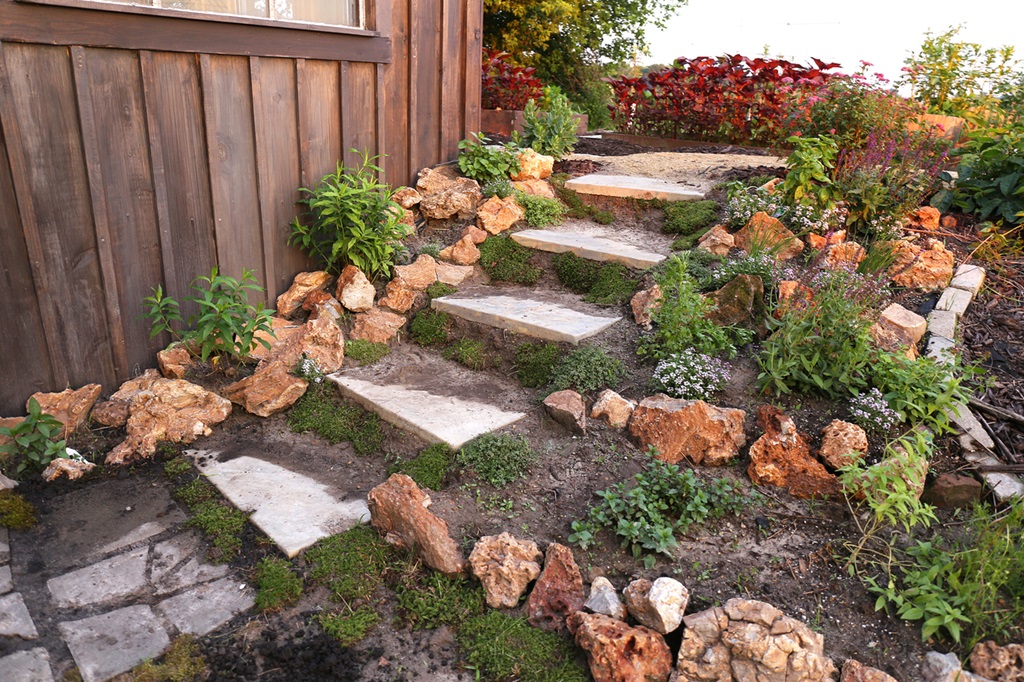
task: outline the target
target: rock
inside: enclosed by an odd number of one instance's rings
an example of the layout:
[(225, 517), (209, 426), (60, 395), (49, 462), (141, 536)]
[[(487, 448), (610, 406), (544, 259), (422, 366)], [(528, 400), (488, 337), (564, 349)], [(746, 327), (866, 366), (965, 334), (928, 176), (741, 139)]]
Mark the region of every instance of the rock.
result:
[(941, 217), (940, 222), (940, 226), (945, 229), (955, 229), (958, 225), (958, 221), (955, 215), (947, 214)]
[(635, 401), (627, 400), (608, 388), (599, 395), (591, 410), (590, 417), (595, 419), (604, 418), (610, 427), (621, 429), (626, 427), (636, 406)]
[(431, 500), (409, 476), (395, 473), (391, 475), (386, 482), (372, 489), (368, 495), (368, 504), (371, 515), (371, 525), (382, 534), (387, 542), (399, 548), (414, 551), (433, 569), (452, 577), (460, 575), (465, 567), (465, 560), (455, 541), (450, 536), (447, 523), (428, 510)]
[(26, 403), (26, 412), (31, 399), (37, 401), (43, 413), (49, 414), (64, 425), (64, 436), (70, 435), (75, 432), (88, 418), (90, 410), (97, 401), (102, 391), (101, 384), (88, 384), (76, 390), (68, 389), (58, 393), (44, 393), (38, 392), (32, 395)]
[(392, 310), (397, 313), (407, 313), (413, 306), (417, 296), (417, 291), (408, 286), (405, 281), (400, 278), (395, 278), (387, 284), (385, 291), (385, 296), (380, 299), (379, 305)]
[(542, 155), (532, 149), (528, 148), (523, 150), (519, 153), (520, 171), (511, 178), (513, 181), (536, 180), (546, 179), (552, 175), (554, 161), (554, 157), (550, 156)]
[(819, 451), (819, 457), (829, 469), (835, 470), (853, 464), (857, 464), (863, 461), (868, 451), (868, 442), (866, 432), (860, 426), (840, 420), (835, 419), (821, 431), (821, 447)]
[(826, 237), (813, 233), (809, 233), (805, 236), (805, 240), (809, 248), (815, 251), (820, 251), (828, 246), (828, 241)]
[(5, 490), (11, 490), (18, 486), (18, 482), (11, 479), (4, 475), (5, 474), (0, 473), (0, 491)]
[(878, 349), (903, 355), (911, 360), (916, 360), (918, 356), (917, 348), (912, 339), (904, 330), (891, 326), (879, 321), (870, 327), (869, 332), (873, 345)]
[[(671, 674), (672, 662), (672, 653), (661, 635), (643, 626), (632, 627), (621, 621), (601, 614), (588, 614), (579, 611), (569, 617), (569, 629), (574, 632), (576, 642), (587, 654), (590, 670), (595, 682), (666, 682)], [(731, 680), (731, 676), (720, 679)]]
[(192, 443), (197, 437), (211, 434), (211, 426), (224, 421), (230, 414), (232, 409), (230, 401), (201, 387), (183, 380), (164, 379), (156, 370), (147, 370), (144, 375), (127, 382), (111, 397), (111, 401), (118, 400), (128, 402), (130, 414), (126, 424), (127, 438), (108, 454), (105, 461), (108, 466), (153, 456), (159, 441), (169, 441), (175, 443)]
[(314, 320), (322, 316), (326, 317), (336, 324), (340, 326), (342, 318), (344, 317), (345, 312), (340, 302), (332, 296), (328, 295), (325, 299), (319, 301), (311, 310), (307, 321)]
[(91, 420), (103, 426), (114, 428), (118, 428), (125, 425), (130, 415), (130, 403), (120, 400), (112, 400), (101, 402), (96, 404), (91, 412)]
[(921, 682), (994, 682), (990, 679), (963, 670), (959, 660), (955, 653), (942, 654), (933, 651), (927, 653), (921, 666)]
[(492, 235), (497, 235), (509, 229), (525, 217), (525, 211), (518, 204), (513, 196), (502, 199), (497, 196), (492, 196), (483, 202), (477, 209), (477, 225)]
[(513, 182), (513, 187), (517, 190), (533, 196), (537, 196), (545, 198), (554, 199), (556, 195), (554, 188), (547, 181), (540, 179), (529, 179)]
[(274, 362), (282, 362), (288, 370), (293, 369), (304, 357), (313, 361), (322, 373), (331, 373), (340, 369), (344, 359), (344, 335), (337, 323), (328, 316), (319, 316), (309, 320), (294, 334), (290, 335), (286, 343), (275, 348), (257, 367), (261, 369)]
[(970, 665), (973, 672), (996, 682), (1019, 682), (1024, 681), (1024, 644), (1011, 644), (1004, 646), (998, 646), (992, 641), (985, 641), (975, 645), (970, 656)]
[(743, 410), (716, 407), (701, 401), (680, 400), (659, 394), (642, 400), (633, 413), (629, 426), (630, 433), (640, 441), (643, 446), (654, 446), (658, 451), (658, 459), (670, 463), (676, 463), (685, 457), (694, 464), (721, 465), (738, 456), (739, 450), (746, 442), (743, 425), (746, 414)]
[(831, 269), (845, 269), (853, 272), (861, 262), (866, 258), (867, 254), (866, 250), (860, 245), (854, 242), (846, 242), (828, 246), (827, 250), (824, 257), (824, 265)]
[(581, 395), (573, 390), (562, 390), (551, 394), (543, 402), (548, 413), (554, 420), (569, 430), (582, 434), (586, 434), (586, 405)]
[(370, 310), (373, 306), (376, 294), (376, 290), (361, 270), (353, 265), (347, 265), (342, 271), (337, 283), (335, 298), (347, 309), (354, 312), (365, 312)]
[(439, 220), (445, 220), (455, 217), (466, 219), (473, 217), (482, 198), (480, 187), (476, 181), (459, 177), (443, 190), (437, 193), (424, 196), (419, 205), (420, 210), (424, 217)]
[(932, 485), (926, 489), (922, 495), (921, 500), (926, 503), (941, 508), (963, 508), (970, 507), (982, 497), (983, 487), (982, 483), (973, 477), (960, 475), (952, 473), (943, 473), (936, 477)]
[(77, 480), (95, 468), (95, 464), (84, 460), (61, 457), (52, 460), (43, 472), (42, 477), (46, 482), (51, 482), (62, 476), (66, 477), (70, 480)]
[(660, 309), (661, 301), (663, 295), (659, 285), (656, 284), (648, 289), (639, 292), (632, 297), (630, 304), (636, 324), (645, 328), (650, 328), (652, 321), (652, 317), (653, 313)]
[(504, 532), (499, 535), (481, 537), (476, 544), (469, 558), (472, 573), (479, 579), (485, 590), (487, 604), (492, 608), (513, 608), (517, 606), (521, 597), (530, 583), (538, 577), (541, 572), (541, 566), (539, 562), (543, 556), (535, 542), (518, 540), (509, 533)]
[(301, 309), (307, 312), (310, 312), (329, 300), (334, 300), (334, 297), (329, 293), (322, 289), (315, 289), (308, 294), (302, 302)]
[(487, 238), (489, 236), (487, 231), (473, 225), (467, 225), (463, 230), (460, 238), (470, 237), (473, 243), (477, 245), (483, 243)]
[(420, 254), (412, 264), (408, 265), (395, 267), (395, 278), (403, 280), (406, 286), (416, 291), (425, 291), (429, 286), (437, 281), (436, 266), (437, 264), (433, 257), (428, 254)]
[(924, 248), (905, 240), (892, 243), (895, 260), (889, 270), (889, 274), (893, 282), (899, 286), (927, 291), (934, 291), (942, 289), (948, 284), (953, 274), (954, 254), (936, 240), (929, 240)]
[(887, 674), (877, 669), (866, 666), (853, 659), (848, 659), (843, 667), (840, 682), (900, 682)]
[(445, 260), (460, 265), (468, 266), (475, 264), (480, 260), (481, 254), (479, 250), (476, 246), (471, 236), (465, 236), (453, 245), (444, 249), (440, 253), (440, 257)]
[(766, 191), (770, 194), (775, 193), (777, 186), (783, 182), (783, 178), (776, 177), (759, 187), (759, 189)]
[(222, 389), (222, 394), (234, 403), (241, 405), (249, 413), (262, 417), (267, 417), (280, 412), (292, 406), (307, 390), (308, 382), (290, 373), (291, 368), (279, 360), (273, 361), (257, 370), (254, 374), (230, 385)]
[(460, 178), (455, 164), (445, 164), (434, 167), (421, 169), (418, 174), (416, 188), (422, 197), (439, 193), (447, 189)]
[(783, 280), (779, 282), (778, 291), (778, 305), (773, 315), (777, 319), (781, 319), (786, 312), (791, 309), (803, 309), (811, 300), (814, 292), (808, 287), (796, 281), (788, 280)]
[(911, 311), (896, 303), (892, 303), (881, 312), (879, 323), (889, 327), (899, 329), (904, 332), (914, 345), (920, 342), (927, 330), (927, 319)]
[(590, 594), (584, 606), (590, 612), (607, 616), (619, 620), (625, 620), (628, 612), (613, 585), (605, 577), (597, 577), (592, 581)]
[(688, 590), (679, 581), (665, 577), (661, 577), (652, 582), (645, 579), (636, 580), (629, 584), (624, 591), (625, 602), (629, 612), (637, 622), (664, 635), (674, 631), (680, 626), (689, 598)]
[(706, 317), (720, 326), (737, 326), (761, 332), (766, 331), (764, 323), (766, 312), (764, 301), (764, 287), (761, 278), (755, 275), (743, 274), (734, 278), (718, 290), (707, 294), (707, 299), (714, 303), (715, 307)]
[[(301, 331), (303, 325), (277, 316), (271, 318), (271, 332), (263, 331), (257, 331), (254, 335), (254, 344), (248, 355), (248, 359), (258, 362), (267, 358), (280, 347), (286, 344), (291, 337)], [(260, 342), (265, 340), (267, 347)]]
[(182, 346), (175, 346), (175, 347), (157, 352), (157, 361), (160, 372), (165, 378), (174, 379), (183, 379), (188, 369), (192, 364), (192, 357), (188, 350)]
[(331, 280), (331, 275), (324, 271), (300, 272), (294, 279), (292, 284), (286, 292), (278, 296), (276, 303), (278, 315), (285, 318), (292, 316), (300, 309), (305, 298), (311, 291), (319, 289), (326, 289)]
[(474, 270), (472, 266), (463, 266), (446, 263), (438, 262), (436, 266), (437, 281), (453, 286), (457, 286), (473, 275)]
[(824, 682), (832, 680), (837, 671), (831, 660), (823, 654), (823, 635), (814, 632), (805, 624), (784, 615), (781, 611), (764, 602), (735, 598), (721, 606), (684, 617), (685, 629), (673, 682), (686, 682), (702, 680), (743, 680), (771, 682)]
[(751, 461), (747, 473), (756, 485), (770, 485), (787, 489), (793, 496), (804, 499), (829, 495), (838, 492), (838, 480), (825, 469), (823, 465), (813, 458), (806, 438), (799, 433), (792, 419), (770, 405), (762, 405), (758, 410), (757, 421), (764, 434), (752, 444), (749, 452)]
[(914, 228), (929, 230), (935, 230), (939, 228), (940, 224), (941, 214), (939, 210), (930, 206), (925, 206), (917, 209), (909, 215), (906, 222), (906, 226)]
[(703, 235), (698, 241), (697, 248), (701, 249), (715, 255), (722, 256), (726, 256), (735, 245), (735, 241), (733, 235), (728, 231), (724, 225), (716, 225)]
[(388, 343), (406, 323), (406, 317), (378, 308), (374, 308), (368, 312), (357, 315), (350, 337), (354, 339), (365, 340), (377, 343)]
[(420, 203), (422, 199), (422, 195), (415, 189), (410, 187), (400, 187), (393, 192), (392, 199), (404, 209), (411, 209)]
[(525, 604), (525, 612), (530, 623), (536, 627), (549, 631), (564, 630), (566, 626), (566, 618), (573, 613), (582, 609), (585, 599), (581, 575), (570, 549), (558, 543), (552, 543), (547, 546), (543, 570)]
[(763, 212), (757, 212), (743, 228), (734, 235), (735, 246), (748, 252), (754, 247), (773, 250), (777, 260), (790, 260), (804, 251), (804, 243), (800, 240), (778, 220)]

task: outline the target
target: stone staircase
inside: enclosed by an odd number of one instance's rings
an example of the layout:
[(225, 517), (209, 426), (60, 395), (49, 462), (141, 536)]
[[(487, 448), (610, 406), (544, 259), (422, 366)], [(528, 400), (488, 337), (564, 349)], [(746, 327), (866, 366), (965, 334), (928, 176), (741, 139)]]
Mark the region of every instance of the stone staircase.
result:
[(567, 181), (566, 187), (580, 194), (595, 196), (648, 200), (679, 201), (697, 201), (703, 199), (705, 195), (701, 192), (684, 188), (677, 184), (657, 179), (632, 176), (590, 174)]

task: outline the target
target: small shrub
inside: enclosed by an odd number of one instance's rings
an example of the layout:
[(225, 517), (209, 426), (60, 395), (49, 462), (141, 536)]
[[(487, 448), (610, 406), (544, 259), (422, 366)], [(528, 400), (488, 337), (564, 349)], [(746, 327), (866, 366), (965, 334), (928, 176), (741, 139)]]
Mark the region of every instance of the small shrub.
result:
[(491, 145), (488, 138), (479, 134), (473, 134), (471, 138), (459, 142), (458, 166), (463, 175), (476, 181), (482, 185), (486, 185), (495, 181), (506, 180), (520, 171), (519, 148), (515, 144)]
[(564, 210), (562, 206), (557, 200), (545, 197), (531, 195), (524, 192), (516, 192), (516, 202), (523, 208), (525, 215), (525, 220), (531, 228), (542, 228), (560, 224), (564, 219)]
[(0, 435), (12, 439), (0, 447), (0, 455), (9, 455), (17, 464), (15, 471), (20, 474), (27, 468), (42, 470), (54, 459), (67, 457), (66, 440), (57, 440), (64, 431), (64, 425), (52, 415), (43, 412), (36, 398), (28, 398), (28, 414), (24, 420), (14, 426), (0, 428)]
[(528, 285), (534, 284), (543, 274), (542, 270), (530, 264), (533, 254), (532, 250), (519, 244), (507, 236), (490, 237), (479, 245), (481, 256), (480, 265), (492, 280)]
[(570, 106), (568, 98), (555, 87), (548, 86), (543, 88), (543, 96), (539, 102), (532, 98), (523, 109), (523, 131), (521, 135), (516, 135), (516, 140), (521, 146), (531, 148), (539, 154), (551, 156), (558, 160), (572, 152), (578, 140), (575, 113)]
[(468, 618), (482, 614), (485, 609), (484, 593), (480, 587), (465, 579), (448, 577), (432, 570), (423, 571), (413, 571), (407, 573), (394, 589), (399, 606), (414, 629), (433, 629), (446, 625), (458, 628)]
[(444, 248), (443, 245), (436, 242), (429, 242), (431, 243), (422, 244), (418, 249), (418, 255), (428, 255), (437, 260), (440, 258), (440, 251)]
[[(1024, 197), (1019, 190), (1024, 172), (1024, 126), (1006, 129), (985, 129), (969, 134), (965, 146), (957, 153), (960, 159), (957, 170), (958, 177), (953, 190), (945, 189), (939, 191), (932, 199), (931, 204), (944, 211), (952, 205), (967, 213), (976, 214), (979, 221), (989, 220), (1000, 221), (1007, 226), (1018, 224), (1024, 220)], [(951, 175), (945, 173), (943, 180), (952, 180)]]
[(929, 357), (919, 358), (913, 361), (899, 354), (884, 352), (878, 355), (871, 367), (871, 381), (884, 395), (885, 401), (908, 422), (925, 424), (940, 431), (947, 429), (949, 422), (947, 411), (966, 403), (967, 399), (961, 387), (965, 374), (971, 375), (975, 372), (969, 368), (963, 368), (957, 364), (948, 365)]
[(426, 292), (429, 298), (440, 298), (454, 293), (458, 290), (456, 287), (443, 282), (437, 281), (427, 287)]
[(516, 480), (525, 476), (537, 456), (523, 436), (491, 433), (480, 436), (464, 446), (457, 454), (457, 460), (460, 466), (473, 470), (479, 477), (496, 487), (503, 487)]
[(174, 479), (191, 471), (191, 466), (186, 458), (179, 456), (166, 462), (164, 466), (164, 475), (170, 479)]
[(710, 200), (689, 202), (674, 202), (667, 205), (664, 210), (665, 214), (665, 219), (662, 226), (663, 231), (671, 234), (694, 235), (711, 226), (717, 222), (719, 206), (717, 202)]
[(385, 572), (394, 557), (393, 551), (374, 529), (366, 526), (356, 526), (348, 531), (322, 540), (306, 551), (305, 557), (308, 567), (308, 577), (310, 581), (327, 587), (335, 600), (346, 602), (368, 599), (382, 583)]
[(534, 68), (514, 66), (509, 60), (510, 53), (484, 48), (482, 64), (482, 82), (481, 95), (483, 108), (491, 109), (522, 110), (530, 100), (541, 97), (543, 93), (541, 81), (536, 77)]
[(585, 682), (590, 677), (575, 657), (575, 649), (570, 642), (558, 635), (533, 628), (524, 617), (514, 617), (497, 610), (488, 610), (486, 614), (469, 619), (458, 631), (457, 638), (469, 667), (475, 670), (479, 679), (488, 682), (500, 682), (506, 680), (529, 680), (533, 682)]
[(787, 175), (778, 189), (788, 205), (804, 204), (821, 208), (830, 208), (841, 197), (830, 176), (830, 171), (834, 166), (839, 150), (835, 140), (826, 135), (816, 138), (812, 137), (792, 136), (786, 141), (793, 146), (793, 150), (787, 160)]
[[(713, 269), (708, 266), (713, 264), (722, 263), (724, 258), (701, 249), (683, 250), (673, 256), (685, 262), (686, 271), (690, 277), (697, 282), (704, 283), (709, 282), (713, 276)], [(660, 269), (654, 273), (660, 272)]]
[(141, 664), (126, 675), (129, 682), (197, 682), (202, 679), (207, 671), (205, 658), (201, 655), (201, 650), (194, 636), (185, 634), (177, 637), (159, 663), (148, 661)]
[(316, 616), (316, 620), (327, 634), (333, 637), (344, 647), (350, 647), (362, 640), (380, 621), (380, 615), (369, 605), (331, 613), (323, 613)]
[(517, 377), (522, 385), (527, 388), (537, 388), (547, 385), (551, 380), (555, 369), (561, 359), (561, 352), (558, 346), (553, 343), (540, 344), (530, 343), (524, 343), (517, 347), (515, 355), (515, 361)]
[(849, 400), (850, 412), (852, 420), (868, 432), (885, 433), (902, 421), (900, 414), (892, 409), (882, 393), (876, 388), (871, 388), (870, 390), (853, 397)]
[(509, 178), (500, 178), (484, 184), (481, 189), (483, 196), (487, 198), (495, 196), (504, 199), (512, 196), (515, 191), (513, 184)]
[(33, 505), (27, 501), (20, 495), (9, 490), (0, 490), (0, 526), (13, 530), (28, 530), (36, 524), (36, 511)]
[(787, 266), (781, 266), (772, 254), (763, 251), (754, 253), (745, 253), (740, 256), (727, 260), (719, 267), (713, 271), (709, 271), (709, 276), (701, 282), (704, 287), (718, 289), (731, 281), (739, 275), (753, 275), (760, 278), (766, 290), (771, 290), (779, 280), (790, 279), (795, 279), (795, 272)]
[(304, 395), (297, 401), (289, 414), (288, 423), (292, 431), (298, 433), (314, 432), (332, 444), (343, 442), (350, 442), (356, 454), (367, 455), (378, 451), (383, 441), (384, 435), (379, 417), (340, 399), (336, 389), (331, 384), (311, 384)]
[(601, 388), (614, 388), (621, 380), (625, 371), (622, 362), (611, 357), (602, 349), (591, 346), (583, 346), (568, 353), (561, 361), (553, 372), (550, 384), (554, 391), (572, 389), (582, 393), (595, 391)]
[(487, 358), (485, 354), (485, 345), (482, 341), (465, 338), (462, 338), (450, 347), (445, 350), (444, 355), (446, 359), (453, 360), (473, 370), (483, 370), (487, 365)]
[(724, 388), (730, 377), (730, 371), (727, 363), (689, 348), (678, 354), (670, 355), (659, 362), (654, 372), (652, 383), (654, 389), (676, 398), (709, 401), (716, 393)]
[(291, 563), (278, 557), (266, 557), (256, 566), (255, 579), (257, 590), (257, 594), (255, 598), (255, 606), (260, 611), (267, 611), (276, 610), (297, 602), (303, 591), (303, 579), (293, 571)]
[(448, 446), (442, 443), (436, 443), (425, 448), (415, 457), (409, 460), (399, 462), (388, 469), (388, 475), (395, 473), (403, 473), (409, 476), (422, 488), (426, 488), (437, 491), (441, 490), (455, 460), (454, 453)]
[(224, 502), (211, 500), (197, 504), (192, 509), (193, 515), (186, 524), (203, 532), (212, 545), (210, 559), (216, 563), (228, 562), (238, 553), (242, 545), (241, 535), (247, 520), (247, 515)]
[(359, 339), (353, 339), (345, 341), (345, 355), (360, 364), (361, 366), (373, 364), (380, 360), (391, 352), (391, 348), (385, 343), (372, 342), (367, 340)]
[(413, 318), (410, 324), (409, 331), (410, 338), (417, 343), (425, 346), (441, 344), (448, 342), (448, 331), (449, 317), (446, 313), (428, 308), (420, 311)]

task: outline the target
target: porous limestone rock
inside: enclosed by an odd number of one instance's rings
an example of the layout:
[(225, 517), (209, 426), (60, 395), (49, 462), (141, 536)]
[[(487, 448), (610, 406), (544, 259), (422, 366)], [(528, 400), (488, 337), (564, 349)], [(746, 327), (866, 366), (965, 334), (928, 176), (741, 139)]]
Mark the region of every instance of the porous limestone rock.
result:
[(506, 231), (525, 217), (525, 212), (516, 201), (514, 195), (503, 199), (497, 196), (492, 196), (483, 202), (477, 209), (477, 226), (492, 235), (496, 235)]
[(93, 421), (103, 426), (114, 428), (118, 428), (124, 426), (130, 414), (130, 403), (122, 400), (110, 400), (97, 403), (92, 410), (90, 416)]
[(681, 624), (689, 599), (689, 592), (679, 581), (666, 577), (659, 577), (654, 582), (644, 579), (635, 580), (626, 587), (623, 593), (628, 611), (637, 622), (662, 634), (667, 634), (677, 629)]
[(596, 419), (604, 419), (611, 427), (620, 429), (626, 427), (636, 407), (636, 402), (624, 398), (611, 389), (605, 389), (598, 397), (591, 409), (590, 417)]
[(439, 255), (443, 259), (458, 265), (468, 266), (476, 263), (481, 259), (481, 254), (474, 241), (472, 236), (468, 235), (463, 237), (453, 245), (442, 250)]
[(344, 335), (337, 323), (327, 315), (310, 319), (282, 345), (277, 346), (269, 355), (260, 362), (258, 370), (272, 363), (280, 361), (289, 369), (294, 368), (304, 357), (314, 362), (319, 370), (325, 374), (334, 372), (341, 368), (344, 358)]
[(755, 484), (776, 486), (787, 489), (793, 496), (801, 498), (820, 497), (838, 492), (838, 479), (812, 456), (808, 440), (798, 432), (792, 419), (770, 405), (762, 405), (758, 410), (758, 425), (765, 433), (751, 445), (749, 452), (751, 462), (748, 468), (748, 475)]
[(293, 315), (300, 309), (305, 298), (312, 291), (318, 289), (326, 289), (331, 280), (331, 275), (324, 271), (316, 271), (312, 272), (300, 272), (294, 279), (292, 284), (286, 292), (278, 296), (276, 303), (277, 315), (288, 318)]
[(807, 306), (811, 300), (814, 292), (808, 287), (798, 281), (788, 280), (783, 280), (779, 282), (778, 291), (778, 304), (774, 314), (775, 319), (781, 319), (786, 312), (791, 309), (799, 310)]
[(512, 177), (512, 181), (539, 180), (546, 179), (552, 175), (554, 161), (554, 157), (540, 154), (532, 149), (528, 148), (521, 151), (519, 155), (520, 171)]
[(380, 299), (378, 303), (381, 307), (387, 308), (397, 313), (406, 313), (412, 308), (416, 300), (417, 294), (416, 290), (408, 286), (405, 280), (397, 277), (388, 283), (385, 289), (385, 296)]
[(963, 670), (960, 662), (955, 653), (942, 654), (933, 651), (927, 653), (921, 666), (921, 682), (995, 682), (988, 678)]
[(517, 606), (521, 597), (530, 583), (538, 577), (541, 572), (540, 560), (544, 557), (535, 542), (517, 539), (508, 532), (504, 532), (499, 535), (481, 537), (476, 544), (469, 558), (472, 573), (479, 579), (485, 590), (487, 604), (493, 608), (513, 608)]
[(347, 265), (342, 271), (337, 283), (335, 298), (347, 309), (353, 312), (367, 312), (373, 307), (376, 290), (362, 271), (354, 265)]
[(804, 243), (799, 239), (777, 219), (763, 212), (757, 212), (742, 229), (733, 235), (736, 247), (748, 252), (755, 246), (767, 250), (772, 250), (777, 260), (790, 260), (804, 251)]
[(392, 199), (404, 209), (411, 209), (420, 203), (422, 196), (416, 189), (409, 187), (400, 187), (393, 192)]
[[(605, 615), (576, 612), (569, 617), (568, 624), (577, 644), (586, 651), (590, 670), (595, 682), (667, 682), (672, 669), (672, 654), (662, 635), (644, 626), (629, 626), (624, 622)], [(731, 676), (720, 679), (731, 680)]]
[(36, 392), (26, 402), (26, 413), (29, 409), (29, 403), (34, 399), (39, 405), (43, 413), (49, 414), (64, 425), (64, 436), (70, 435), (79, 429), (86, 421), (92, 408), (97, 401), (102, 391), (101, 384), (88, 384), (76, 390), (68, 388), (61, 392), (49, 393)]
[(898, 680), (878, 669), (866, 666), (853, 659), (849, 659), (843, 666), (840, 682), (899, 682)]
[(364, 340), (376, 343), (386, 343), (391, 340), (406, 323), (406, 317), (378, 308), (374, 308), (367, 312), (357, 315), (350, 335), (352, 339)]
[(541, 179), (529, 179), (513, 182), (513, 187), (517, 190), (533, 196), (537, 196), (545, 198), (554, 199), (556, 194), (554, 189), (549, 182)]
[(586, 406), (582, 396), (574, 390), (568, 389), (553, 393), (546, 398), (543, 403), (549, 415), (556, 421), (567, 429), (580, 434), (586, 434)]
[(731, 280), (721, 288), (706, 295), (707, 299), (716, 306), (707, 315), (708, 319), (721, 326), (735, 326), (766, 333), (764, 321), (766, 310), (764, 303), (764, 284), (759, 276), (742, 273)]
[(421, 198), (431, 195), (439, 193), (450, 187), (454, 182), (460, 178), (455, 164), (444, 164), (434, 167), (424, 168), (419, 171), (416, 185), (416, 189), (420, 194)]
[(437, 262), (436, 269), (437, 281), (452, 286), (457, 286), (473, 275), (474, 270), (472, 266), (464, 266), (441, 262)]
[(724, 225), (716, 225), (703, 235), (698, 241), (697, 248), (719, 256), (726, 256), (735, 245), (735, 240), (733, 236)]
[(990, 640), (977, 643), (970, 654), (970, 666), (973, 672), (996, 682), (1024, 682), (1024, 644), (1017, 643), (1000, 646)]
[(395, 266), (395, 279), (401, 279), (407, 287), (415, 291), (424, 291), (437, 280), (436, 268), (437, 264), (433, 257), (428, 254), (420, 254), (411, 265)]
[(267, 358), (279, 348), (287, 343), (293, 335), (300, 333), (303, 327), (300, 323), (280, 317), (271, 317), (271, 331), (257, 331), (253, 338), (253, 346), (246, 359), (258, 362)]
[(469, 236), (474, 244), (481, 244), (487, 239), (489, 235), (487, 231), (473, 225), (466, 225), (462, 232), (460, 238), (464, 238)]
[(177, 346), (157, 352), (157, 361), (158, 367), (161, 373), (165, 378), (174, 379), (183, 379), (193, 360), (192, 356), (186, 348), (182, 346)]
[(308, 382), (301, 378), (293, 375), (290, 367), (280, 360), (275, 360), (258, 369), (254, 374), (224, 388), (222, 394), (234, 403), (241, 405), (249, 413), (262, 417), (267, 417), (280, 412), (292, 406), (307, 390)]
[(66, 477), (70, 480), (77, 480), (90, 471), (95, 468), (95, 464), (90, 462), (79, 459), (74, 459), (61, 457), (52, 460), (43, 472), (42, 476), (45, 481), (51, 482), (62, 476)]
[(639, 440), (644, 447), (653, 446), (658, 450), (658, 459), (670, 463), (676, 463), (685, 457), (695, 464), (721, 465), (738, 456), (739, 450), (747, 441), (743, 426), (746, 413), (739, 409), (715, 407), (702, 401), (681, 400), (660, 394), (642, 400), (634, 411), (629, 424), (630, 433)]
[(869, 329), (870, 338), (875, 348), (902, 355), (911, 360), (916, 360), (918, 356), (917, 346), (912, 339), (904, 330), (889, 325), (880, 320), (872, 325)]
[(953, 253), (937, 240), (928, 239), (923, 247), (906, 240), (902, 240), (892, 243), (894, 261), (888, 272), (893, 282), (899, 286), (926, 291), (942, 290), (949, 282), (952, 277), (955, 258)]
[(867, 257), (867, 251), (860, 245), (855, 242), (845, 242), (828, 246), (824, 256), (823, 262), (825, 266), (833, 270), (842, 269), (853, 271)]
[(558, 543), (550, 543), (546, 550), (543, 570), (525, 604), (525, 612), (530, 623), (536, 627), (549, 631), (564, 630), (566, 626), (566, 618), (573, 613), (582, 609), (585, 599), (581, 575), (570, 549)]
[(659, 285), (655, 284), (651, 287), (639, 292), (632, 297), (630, 304), (636, 324), (645, 328), (650, 328), (652, 321), (652, 315), (660, 308), (662, 296), (662, 292)]
[(625, 620), (627, 613), (627, 609), (620, 598), (617, 591), (608, 579), (603, 577), (597, 577), (592, 581), (590, 594), (583, 606), (592, 613), (608, 616), (617, 620)]
[(906, 225), (909, 227), (928, 230), (936, 230), (940, 227), (941, 212), (937, 209), (931, 206), (924, 206), (913, 211), (907, 218)]
[(446, 220), (455, 217), (466, 219), (473, 217), (482, 198), (482, 194), (479, 184), (474, 180), (467, 178), (459, 177), (440, 192), (424, 196), (419, 205), (419, 209), (424, 217), (437, 220)]
[(868, 442), (866, 432), (860, 426), (841, 420), (835, 419), (821, 431), (821, 446), (819, 452), (819, 457), (829, 469), (836, 470), (848, 465), (860, 463), (864, 460), (868, 450)]

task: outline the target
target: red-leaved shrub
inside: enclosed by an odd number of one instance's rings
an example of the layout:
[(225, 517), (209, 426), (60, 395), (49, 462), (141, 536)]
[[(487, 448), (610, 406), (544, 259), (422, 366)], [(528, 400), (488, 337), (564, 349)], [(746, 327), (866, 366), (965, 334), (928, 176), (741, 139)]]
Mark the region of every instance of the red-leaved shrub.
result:
[(543, 94), (543, 84), (535, 75), (535, 68), (515, 66), (508, 61), (509, 53), (484, 48), (482, 68), (482, 108), (489, 109), (522, 110), (531, 99), (540, 99)]

